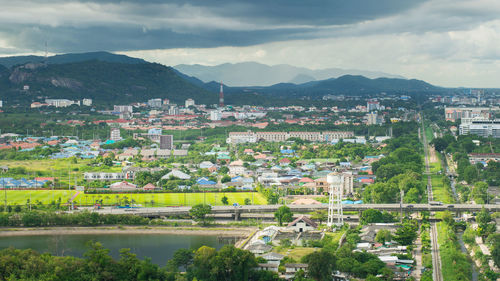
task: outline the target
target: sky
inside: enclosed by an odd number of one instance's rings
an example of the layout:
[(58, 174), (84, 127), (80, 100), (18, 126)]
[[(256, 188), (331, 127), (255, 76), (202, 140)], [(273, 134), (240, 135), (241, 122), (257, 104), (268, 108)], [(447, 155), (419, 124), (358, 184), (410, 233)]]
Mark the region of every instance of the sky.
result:
[(128, 55), (167, 65), (188, 64), (212, 65), (252, 61), (270, 65), (287, 64), (314, 69), (337, 68), (381, 71), (410, 78), (421, 79), (436, 85), (450, 87), (500, 87), (500, 0), (409, 0), (230, 0), (140, 0), (104, 0), (98, 1), (76, 0), (0, 0), (0, 56), (33, 54), (44, 55), (47, 46), (48, 54), (106, 51)]

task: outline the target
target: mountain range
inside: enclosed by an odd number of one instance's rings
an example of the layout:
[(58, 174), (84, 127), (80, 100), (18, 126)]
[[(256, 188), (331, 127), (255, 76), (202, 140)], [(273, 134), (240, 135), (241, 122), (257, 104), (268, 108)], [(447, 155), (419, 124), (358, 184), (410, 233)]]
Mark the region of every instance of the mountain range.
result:
[[(27, 56), (0, 58), (0, 99), (14, 103), (28, 103), (45, 98), (62, 98), (73, 99), (92, 98), (95, 104), (107, 105), (120, 103), (143, 102), (151, 98), (169, 99), (173, 102), (181, 104), (188, 98), (193, 98), (197, 103), (216, 104), (220, 83), (213, 81), (206, 82), (201, 79), (184, 73), (178, 69), (126, 56), (102, 52), (89, 53), (56, 55), (51, 57)], [(233, 104), (270, 104), (278, 99), (288, 102), (292, 99), (318, 99), (327, 94), (362, 95), (377, 94), (381, 92), (404, 94), (442, 93), (449, 90), (434, 86), (420, 80), (393, 78), (378, 78), (372, 79), (358, 75), (344, 75), (337, 78), (331, 78), (300, 83), (279, 83), (268, 86), (231, 87), (225, 84), (224, 91), (227, 102)], [(285, 73), (290, 76), (289, 67), (282, 65), (284, 74), (277, 70), (275, 77), (284, 77)], [(307, 76), (300, 74), (296, 80), (308, 81)], [(235, 77), (249, 72), (243, 69), (241, 73), (232, 73)], [(29, 86), (29, 90), (22, 89), (25, 85)], [(249, 65), (260, 67), (257, 63)]]
[(271, 66), (254, 62), (245, 62), (233, 64), (227, 63), (214, 66), (206, 66), (197, 64), (193, 65), (189, 65), (183, 64), (174, 66), (175, 69), (187, 75), (196, 77), (204, 82), (217, 81), (223, 81), (226, 85), (235, 87), (248, 86), (269, 86), (281, 83), (286, 83), (301, 84), (313, 81), (336, 78), (347, 75), (363, 76), (369, 78), (395, 78), (404, 79), (404, 77), (387, 73), (349, 69), (332, 68), (315, 70), (283, 64)]

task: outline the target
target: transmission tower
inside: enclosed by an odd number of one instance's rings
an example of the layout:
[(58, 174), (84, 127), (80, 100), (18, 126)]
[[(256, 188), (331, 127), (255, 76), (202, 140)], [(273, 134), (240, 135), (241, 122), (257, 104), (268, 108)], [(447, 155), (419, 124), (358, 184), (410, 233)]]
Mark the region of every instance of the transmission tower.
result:
[[(334, 172), (327, 175), (327, 182), (329, 186), (329, 200), (328, 217), (327, 226), (331, 228), (334, 224), (337, 226), (342, 226), (343, 224), (342, 194), (343, 188), (344, 178), (342, 174), (337, 172)], [(337, 218), (336, 222), (333, 221)]]

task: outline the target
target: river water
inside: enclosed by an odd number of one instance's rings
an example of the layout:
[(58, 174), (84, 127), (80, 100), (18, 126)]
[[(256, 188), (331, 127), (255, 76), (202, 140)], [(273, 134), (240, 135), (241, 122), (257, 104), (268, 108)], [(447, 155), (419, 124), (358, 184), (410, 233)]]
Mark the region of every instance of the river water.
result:
[(191, 248), (196, 249), (204, 245), (219, 249), (225, 244), (234, 244), (236, 238), (221, 237), (202, 235), (182, 235), (160, 234), (120, 234), (100, 235), (96, 234), (82, 235), (51, 235), (29, 236), (7, 237), (0, 237), (0, 249), (11, 247), (22, 249), (30, 248), (40, 252), (49, 252), (55, 255), (59, 255), (83, 257), (83, 253), (88, 249), (86, 245), (88, 241), (97, 241), (103, 244), (105, 248), (110, 249), (110, 254), (115, 258), (119, 258), (119, 251), (123, 248), (130, 248), (132, 253), (136, 254), (140, 258), (150, 257), (153, 263), (164, 266), (176, 250), (183, 248)]

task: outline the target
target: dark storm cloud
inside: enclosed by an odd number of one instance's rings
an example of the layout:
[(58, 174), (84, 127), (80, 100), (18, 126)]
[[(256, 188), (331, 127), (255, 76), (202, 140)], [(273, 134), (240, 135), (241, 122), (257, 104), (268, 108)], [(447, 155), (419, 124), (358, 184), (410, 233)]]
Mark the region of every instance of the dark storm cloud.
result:
[[(65, 52), (99, 50), (117, 51), (174, 48), (197, 48), (227, 46), (243, 46), (294, 39), (309, 39), (324, 35), (320, 31), (325, 28), (353, 24), (399, 13), (415, 7), (425, 1), (377, 0), (330, 0), (296, 1), (288, 0), (268, 1), (264, 0), (244, 1), (217, 0), (163, 1), (156, 0), (136, 1), (121, 1), (116, 0), (92, 1), (81, 0), (76, 2), (31, 0), (4, 5), (4, 13), (0, 12), (0, 32), (8, 43), (14, 48), (33, 50), (43, 50), (42, 46), (46, 40), (52, 52)], [(20, 17), (10, 17), (9, 9)]]

